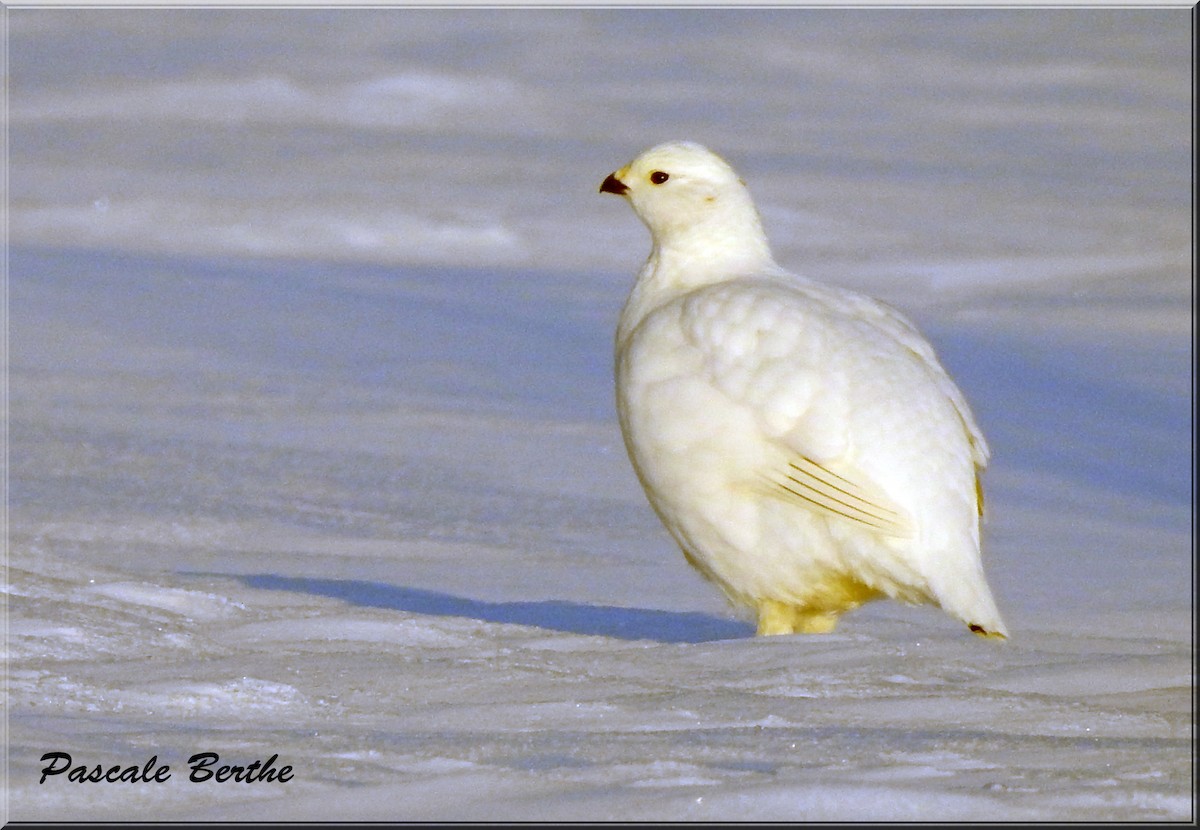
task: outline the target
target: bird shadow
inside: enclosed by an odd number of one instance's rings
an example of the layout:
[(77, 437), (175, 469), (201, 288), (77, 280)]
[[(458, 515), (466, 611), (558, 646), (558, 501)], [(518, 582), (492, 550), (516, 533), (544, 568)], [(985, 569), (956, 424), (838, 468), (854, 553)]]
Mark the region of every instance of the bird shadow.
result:
[(386, 609), (435, 616), (463, 617), (486, 622), (524, 625), (564, 633), (607, 637), (624, 640), (646, 640), (664, 643), (698, 643), (751, 637), (755, 631), (750, 624), (700, 613), (586, 604), (557, 600), (501, 602), (488, 602), (435, 591), (374, 582), (290, 577), (270, 574), (236, 576), (249, 588), (285, 591), (335, 598), (357, 606)]

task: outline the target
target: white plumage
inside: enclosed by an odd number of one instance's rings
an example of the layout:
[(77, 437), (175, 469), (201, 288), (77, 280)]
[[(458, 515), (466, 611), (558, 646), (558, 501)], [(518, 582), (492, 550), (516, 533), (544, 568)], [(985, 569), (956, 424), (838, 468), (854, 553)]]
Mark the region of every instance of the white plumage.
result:
[(733, 602), (756, 612), (759, 634), (831, 631), (842, 613), (877, 597), (937, 605), (982, 636), (1007, 636), (984, 576), (980, 554), (981, 491), (978, 476), (990, 452), (965, 400), (916, 328), (898, 312), (872, 298), (793, 275), (775, 264), (749, 191), (724, 161), (697, 143), (673, 142), (653, 147), (603, 181), (600, 191), (623, 195), (650, 230), (653, 246), (622, 312), (616, 338), (617, 406), (627, 449), (650, 502), (693, 566), (718, 585)]

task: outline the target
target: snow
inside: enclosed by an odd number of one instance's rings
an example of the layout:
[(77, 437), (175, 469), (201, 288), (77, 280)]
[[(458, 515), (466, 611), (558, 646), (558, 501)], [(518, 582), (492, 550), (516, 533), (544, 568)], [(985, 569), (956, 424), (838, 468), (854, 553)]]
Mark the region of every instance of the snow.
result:
[[(7, 813), (9, 820), (1194, 820), (1189, 10), (1143, 10), (601, 10), (8, 10), (9, 62)], [(703, 142), (729, 159), (750, 184), (781, 265), (888, 299), (917, 320), (972, 403), (995, 454), (987, 475), (986, 567), (1012, 640), (982, 643), (938, 611), (877, 602), (845, 616), (835, 635), (758, 638), (685, 563), (648, 507), (625, 455), (612, 405), (612, 327), (648, 243), (628, 210), (595, 194), (600, 180), (642, 147), (676, 136)], [(169, 764), (167, 783), (37, 783), (47, 752), (69, 752), (77, 766)], [(188, 758), (207, 751), (236, 766), (272, 757), (296, 770), (290, 782), (189, 782)]]

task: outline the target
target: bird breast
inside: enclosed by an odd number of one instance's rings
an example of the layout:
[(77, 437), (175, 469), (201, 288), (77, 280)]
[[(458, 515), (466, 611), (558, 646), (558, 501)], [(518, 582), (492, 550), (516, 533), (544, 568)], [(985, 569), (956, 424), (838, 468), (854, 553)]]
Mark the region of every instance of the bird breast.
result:
[(919, 526), (921, 515), (965, 512), (957, 502), (974, 494), (974, 472), (967, 430), (953, 403), (941, 387), (944, 374), (850, 300), (840, 302), (837, 294), (771, 278), (733, 280), (680, 294), (644, 315), (617, 353), (618, 406), (633, 460), (649, 489), (696, 493), (755, 487), (786, 474), (796, 457), (846, 470), (900, 505)]

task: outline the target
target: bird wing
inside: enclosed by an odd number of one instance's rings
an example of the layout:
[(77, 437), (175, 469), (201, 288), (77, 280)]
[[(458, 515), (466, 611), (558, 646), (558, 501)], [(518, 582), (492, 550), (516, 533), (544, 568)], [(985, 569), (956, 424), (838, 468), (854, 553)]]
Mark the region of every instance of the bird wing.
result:
[(985, 468), (990, 457), (990, 449), (963, 394), (942, 366), (929, 342), (922, 336), (913, 323), (897, 310), (882, 302), (866, 296), (847, 292), (837, 298), (863, 319), (868, 319), (916, 356), (923, 362), (943, 394), (950, 400), (962, 422), (971, 446), (973, 460), (978, 468)]
[(858, 470), (842, 463), (832, 462), (819, 463), (804, 455), (798, 454), (786, 460), (786, 466), (775, 470), (767, 479), (774, 493), (798, 502), (825, 515), (852, 522), (887, 536), (909, 538), (915, 533), (909, 516)]
[(937, 361), (930, 346), (900, 313), (860, 295), (836, 292), (805, 282), (784, 282), (777, 279), (741, 279), (692, 292), (683, 303), (681, 320), (687, 340), (699, 351), (710, 382), (730, 399), (751, 411), (763, 433), (779, 451), (759, 472), (769, 491), (830, 517), (868, 527), (883, 535), (904, 538), (914, 535), (912, 518), (871, 477), (851, 461), (853, 453), (851, 372), (831, 368), (848, 347), (847, 338), (875, 344), (882, 354), (900, 355), (896, 343), (909, 351), (955, 407), (971, 443), (973, 460), (981, 467), (987, 460), (987, 447), (959, 391)]
[(975, 477), (976, 505), (978, 516), (984, 516), (984, 496), (981, 475), (990, 458), (990, 449), (963, 394), (942, 366), (930, 344), (903, 314), (883, 302), (859, 294), (847, 293), (837, 297), (862, 318), (868, 319), (921, 360), (940, 391), (952, 404), (966, 433), (976, 471)]

